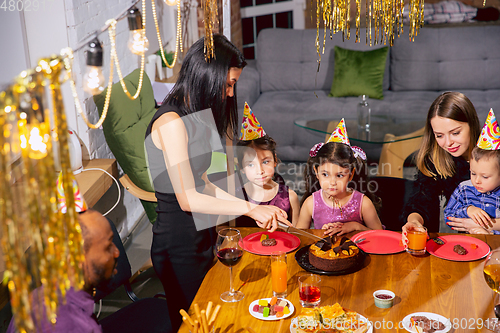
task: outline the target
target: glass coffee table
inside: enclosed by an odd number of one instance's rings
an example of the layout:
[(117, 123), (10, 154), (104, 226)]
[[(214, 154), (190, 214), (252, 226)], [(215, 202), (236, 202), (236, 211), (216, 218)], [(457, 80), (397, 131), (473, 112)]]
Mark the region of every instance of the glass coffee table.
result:
[[(407, 114), (403, 115), (399, 114), (371, 114), (370, 131), (367, 137), (366, 132), (362, 130), (358, 131), (357, 117), (349, 116), (344, 116), (347, 132), (351, 145), (360, 147), (366, 152), (369, 165), (378, 164), (378, 176), (403, 177), (403, 165), (406, 158), (415, 151), (419, 149), (426, 120), (424, 116)], [(336, 127), (342, 116), (311, 115), (294, 120), (294, 124), (318, 135), (318, 142), (322, 140), (325, 141)]]

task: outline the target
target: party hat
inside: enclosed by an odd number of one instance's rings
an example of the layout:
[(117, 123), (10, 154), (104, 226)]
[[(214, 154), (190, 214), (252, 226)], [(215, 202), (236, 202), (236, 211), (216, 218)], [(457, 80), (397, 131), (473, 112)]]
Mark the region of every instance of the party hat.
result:
[(345, 124), (344, 118), (343, 117), (337, 126), (332, 133), (330, 137), (326, 142), (326, 143), (333, 142), (343, 143), (349, 145), (351, 145), (350, 144), (346, 129)]
[(264, 130), (252, 111), (246, 101), (245, 103), (243, 118), (241, 131), (239, 139), (245, 141), (250, 140), (254, 140), (262, 137), (266, 135)]
[[(84, 199), (77, 183), (73, 177), (73, 187), (75, 206), (76, 212), (80, 213), (86, 211), (88, 207)], [(67, 210), (65, 193), (63, 187), (62, 176), (62, 172), (60, 172), (57, 181), (58, 203), (58, 210), (65, 214)]]
[(493, 109), (490, 109), (485, 123), (483, 127), (479, 138), (477, 142), (477, 146), (482, 149), (487, 150), (500, 150), (500, 131)]

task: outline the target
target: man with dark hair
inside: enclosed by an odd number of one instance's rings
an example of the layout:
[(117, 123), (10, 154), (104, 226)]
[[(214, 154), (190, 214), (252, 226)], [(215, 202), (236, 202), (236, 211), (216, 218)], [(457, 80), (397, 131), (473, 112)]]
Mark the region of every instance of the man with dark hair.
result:
[[(59, 304), (56, 324), (52, 325), (44, 314), (39, 317), (39, 307), (42, 306), (42, 313), (45, 314), (45, 307), (40, 301), (43, 296), (43, 286), (34, 290), (32, 294), (32, 315), (36, 332), (66, 333), (68, 332), (91, 333), (103, 332), (93, 313), (94, 309), (94, 301), (92, 295), (95, 288), (105, 287), (116, 272), (116, 267), (119, 251), (113, 242), (113, 233), (108, 222), (104, 216), (96, 211), (90, 209), (79, 215), (79, 221), (82, 231), (82, 235), (84, 242), (84, 251), (85, 259), (83, 266), (85, 283), (83, 289), (78, 291), (72, 287), (67, 291), (65, 303), (61, 299)], [(7, 331), (9, 333), (16, 332), (14, 320), (12, 320)]]

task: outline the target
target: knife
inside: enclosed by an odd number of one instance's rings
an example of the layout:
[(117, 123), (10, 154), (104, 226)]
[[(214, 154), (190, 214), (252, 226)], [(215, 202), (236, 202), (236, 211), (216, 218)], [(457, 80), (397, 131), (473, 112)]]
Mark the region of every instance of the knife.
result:
[(290, 226), (282, 222), (278, 221), (278, 227), (288, 233), (296, 233), (313, 239), (318, 240), (324, 241), (324, 238), (320, 237), (301, 229), (298, 229), (292, 226)]

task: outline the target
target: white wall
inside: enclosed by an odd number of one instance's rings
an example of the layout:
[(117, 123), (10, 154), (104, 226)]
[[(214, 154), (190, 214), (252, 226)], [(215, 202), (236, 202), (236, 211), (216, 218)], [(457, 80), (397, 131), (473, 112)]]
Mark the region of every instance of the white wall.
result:
[[(0, 55), (0, 83), (9, 81), (27, 67), (34, 67), (39, 58), (61, 53), (61, 49), (69, 46), (74, 49), (85, 39), (104, 26), (107, 20), (118, 16), (131, 5), (132, 0), (115, 0), (111, 1), (95, 0), (41, 0), (46, 7), (20, 13), (16, 10), (12, 12), (0, 10), (0, 44), (2, 48)], [(69, 126), (76, 130), (90, 154), (91, 158), (108, 158), (113, 157), (105, 141), (102, 129), (90, 130), (76, 111), (69, 84), (67, 83), (62, 86), (64, 102)], [(123, 195), (118, 211), (113, 212), (112, 217), (122, 236), (126, 236), (144, 212), (140, 201), (121, 188)], [(124, 76), (140, 66), (140, 57), (128, 52), (127, 43), (129, 34), (127, 18), (117, 22), (116, 32), (117, 52), (122, 72)], [(163, 43), (170, 41), (167, 49), (172, 50), (175, 44), (176, 8), (167, 6), (161, 1), (155, 1)], [(73, 71), (76, 80), (78, 93), (83, 109), (88, 111), (91, 122), (96, 123), (99, 116), (91, 98), (83, 92), (81, 79), (85, 70), (84, 50), (75, 53), (75, 59)], [(150, 54), (159, 49), (150, 0), (146, 0), (147, 23), (147, 34), (150, 44)], [(98, 36), (104, 47), (104, 74), (107, 79), (109, 73), (109, 65), (110, 43), (107, 31)], [(116, 190), (111, 190), (101, 199), (106, 203), (98, 203), (104, 207), (108, 201), (111, 207), (116, 200)], [(118, 76), (115, 69), (113, 82), (118, 82)], [(136, 5), (142, 12), (142, 1)], [(21, 17), (24, 13), (24, 23)], [(23, 40), (23, 25), (25, 32)]]
[(0, 40), (2, 52), (0, 52), (0, 62), (1, 66), (0, 75), (0, 87), (11, 82), (12, 78), (18, 75), (22, 71), (29, 67), (28, 58), (24, 45), (22, 31), (23, 27), (21, 15), (22, 13), (15, 11), (12, 12), (0, 10), (0, 30), (3, 34), (0, 34)]

